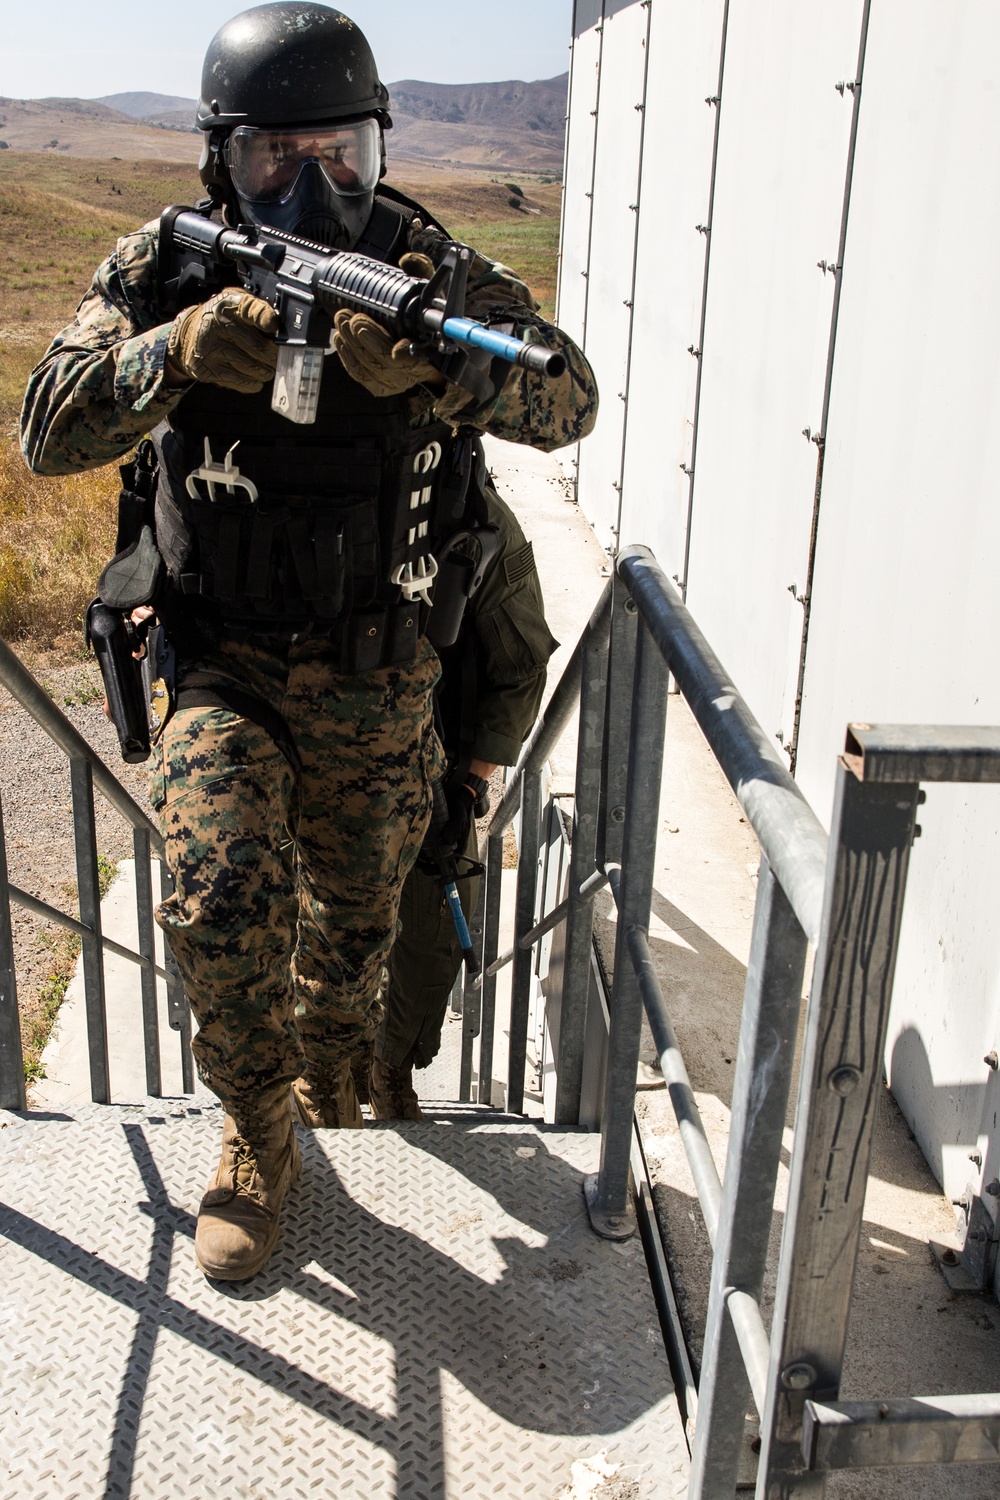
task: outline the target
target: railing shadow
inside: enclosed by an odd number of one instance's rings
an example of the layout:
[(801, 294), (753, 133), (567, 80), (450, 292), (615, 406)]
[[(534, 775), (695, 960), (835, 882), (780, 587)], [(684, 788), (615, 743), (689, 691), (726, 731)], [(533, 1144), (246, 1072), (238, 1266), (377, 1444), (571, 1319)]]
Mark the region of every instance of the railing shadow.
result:
[[(607, 1436), (627, 1428), (671, 1391), (664, 1361), (643, 1328), (622, 1328), (619, 1255), (587, 1228), (581, 1173), (544, 1147), (544, 1134), (527, 1133), (523, 1122), (495, 1123), (485, 1132), (480, 1118), (403, 1128), (407, 1150), (426, 1152), (454, 1172), (455, 1240), (491, 1206), (470, 1207), (467, 1182), (491, 1196), (512, 1219), (511, 1233), (479, 1237), (448, 1254), (439, 1228), (425, 1240), (392, 1221), (391, 1205), (374, 1202), (374, 1212), (353, 1198), (314, 1135), (302, 1136), (303, 1175), (286, 1203), (280, 1246), (268, 1268), (251, 1283), (214, 1287), (225, 1302), (261, 1303), (290, 1293), (330, 1319), (310, 1320), (325, 1336), (300, 1363), (207, 1315), (203, 1293), (193, 1307), (182, 1289), (192, 1279), (175, 1255), (176, 1241), (193, 1237), (194, 1218), (172, 1202), (157, 1160), (159, 1138), (135, 1122), (122, 1126), (146, 1199), (136, 1207), (153, 1221), (145, 1276), (141, 1278), (18, 1209), (0, 1204), (0, 1232), (11, 1242), (136, 1314), (117, 1394), (103, 1500), (131, 1495), (140, 1429), (151, 1420), (146, 1398), (161, 1331), (184, 1341), (384, 1451), (395, 1464), (398, 1496), (445, 1494), (442, 1378), (446, 1373), (493, 1414), (525, 1433)], [(343, 1368), (322, 1369), (323, 1353), (339, 1348), (334, 1320), (351, 1325), (362, 1346), (382, 1340), (395, 1364), (394, 1416), (344, 1392)], [(526, 1156), (533, 1149), (534, 1190), (525, 1194)], [(81, 1401), (86, 1398), (87, 1372), (81, 1367)]]

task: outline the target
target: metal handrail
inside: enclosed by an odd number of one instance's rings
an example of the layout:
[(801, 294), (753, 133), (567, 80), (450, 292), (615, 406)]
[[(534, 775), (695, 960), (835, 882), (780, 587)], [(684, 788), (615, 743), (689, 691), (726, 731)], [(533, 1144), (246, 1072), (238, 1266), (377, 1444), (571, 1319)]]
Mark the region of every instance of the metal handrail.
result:
[(0, 682), (70, 759), (85, 762), (90, 768), (95, 786), (130, 825), (147, 833), (153, 850), (160, 858), (164, 857), (163, 840), (159, 829), (142, 810), (68, 718), (59, 710), (41, 685), (6, 642), (0, 639)]
[[(0, 639), (0, 683), (66, 754), (70, 764), (79, 921), (9, 882), (0, 803), (0, 1106), (16, 1109), (27, 1107), (10, 912), (11, 900), (41, 919), (59, 925), (80, 937), (92, 1099), (108, 1103), (110, 1092), (103, 956), (109, 952), (139, 966), (147, 1093), (156, 1098), (162, 1093), (156, 995), (157, 976), (166, 980), (169, 1024), (180, 1034), (183, 1088), (189, 1092), (193, 1086), (193, 1067), (190, 1052), (190, 1017), (179, 977), (167, 947), (163, 966), (156, 964), (150, 862), (154, 854), (161, 862), (161, 884), (166, 895), (172, 887), (161, 833), (6, 642)], [(136, 908), (140, 952), (102, 934), (93, 791), (95, 786), (132, 828), (136, 876)]]
[(828, 842), (828, 836), (764, 730), (760, 726), (682, 601), (679, 593), (646, 546), (631, 546), (622, 550), (616, 567), (743, 809), (764, 854), (810, 941), (816, 941), (820, 928)]
[[(607, 880), (617, 907), (613, 992), (609, 1001), (599, 1173), (584, 1184), (591, 1222), (599, 1234), (622, 1239), (634, 1231), (628, 1171), (637, 1172), (632, 1123), (642, 1015), (648, 1017), (713, 1249), (712, 1274), (692, 1456), (690, 1500), (731, 1500), (751, 1394), (761, 1416), (760, 1494), (819, 1496), (825, 1470), (886, 1464), (996, 1459), (1000, 1395), (870, 1403), (830, 1400), (839, 1388), (908, 865), (922, 781), (1000, 781), (1000, 729), (851, 725), (841, 760), (829, 837), (647, 547), (629, 547), (620, 554), (610, 597), (610, 633), (590, 631), (574, 653), (571, 687), (580, 690), (580, 730), (567, 898), (536, 911), (541, 755), (554, 741), (539, 725), (489, 831), (491, 861), (510, 816), (520, 805), (522, 817), (514, 943), (498, 960), (488, 911), (485, 974), (514, 961), (508, 1108), (521, 1108), (527, 1012), (517, 975), (530, 977), (532, 945), (566, 919), (554, 1116), (580, 1099), (578, 1079), (561, 1077), (567, 1061), (573, 1074), (586, 995), (580, 983), (592, 939), (592, 895)], [(668, 685), (673, 674), (762, 847), (736, 1068), (724, 1182), (720, 1178), (655, 969), (648, 939)], [(789, 1187), (771, 1335), (764, 1326), (760, 1304), (810, 941), (817, 948), (803, 1038)], [(970, 1234), (969, 1266), (986, 1263)], [(575, 1036), (565, 1043), (569, 1012)]]
[[(723, 1191), (722, 1184), (666, 1002), (654, 969), (646, 935), (635, 926), (626, 931), (626, 940), (663, 1074), (701, 1206), (709, 1240), (714, 1245), (716, 1237)], [(611, 871), (610, 885), (619, 915), (621, 911), (621, 871), (616, 868)]]
[[(94, 937), (93, 927), (83, 923), (7, 881), (8, 894), (16, 903), (40, 919), (60, 926), (82, 939)], [(165, 968), (158, 965), (150, 957), (139, 954), (102, 933), (101, 939), (104, 949), (143, 968), (150, 971), (166, 981), (172, 977)]]

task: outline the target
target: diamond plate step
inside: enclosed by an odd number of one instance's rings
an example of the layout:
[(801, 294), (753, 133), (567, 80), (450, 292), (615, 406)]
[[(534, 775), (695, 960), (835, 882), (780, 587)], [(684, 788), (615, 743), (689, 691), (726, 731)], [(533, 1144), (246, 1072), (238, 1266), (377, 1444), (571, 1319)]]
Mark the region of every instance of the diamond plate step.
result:
[(190, 1238), (198, 1202), (214, 1164), (222, 1119), (216, 1106), (162, 1104), (139, 1108), (86, 1106), (71, 1116), (0, 1116), (0, 1495), (5, 1500), (276, 1500), (344, 1496), (367, 1500), (499, 1497), (679, 1497), (686, 1491), (687, 1455), (640, 1245), (599, 1241), (588, 1230), (580, 1181), (597, 1166), (598, 1137), (555, 1132), (487, 1111), (436, 1108), (428, 1123), (302, 1135), (304, 1173), (288, 1201), (280, 1247), (268, 1269), (251, 1283), (220, 1289), (196, 1272)]

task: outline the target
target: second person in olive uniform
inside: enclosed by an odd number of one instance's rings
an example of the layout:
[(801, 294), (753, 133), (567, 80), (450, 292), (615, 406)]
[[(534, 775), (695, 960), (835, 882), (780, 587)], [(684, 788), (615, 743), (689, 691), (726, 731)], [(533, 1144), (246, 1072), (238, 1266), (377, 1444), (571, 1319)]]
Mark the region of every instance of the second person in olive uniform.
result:
[[(469, 604), (457, 643), (441, 652), (442, 678), (436, 690), (438, 721), (447, 760), (446, 787), (453, 840), (467, 859), (477, 859), (474, 804), (496, 766), (514, 764), (540, 707), (549, 657), (557, 644), (548, 629), (533, 551), (514, 515), (488, 480), (481, 490), (485, 524), (496, 528), (498, 546), (482, 585)], [(383, 992), (384, 1013), (375, 1038), (370, 1078), (370, 1103), (375, 1117), (420, 1120), (421, 1114), (411, 1072), (428, 1067), (438, 1052), (449, 997), (463, 960), (439, 873), (419, 859), (404, 884), (399, 911), (400, 929), (390, 955), (387, 982)], [(465, 876), (457, 882), (467, 920), (471, 919), (479, 896), (479, 879)]]

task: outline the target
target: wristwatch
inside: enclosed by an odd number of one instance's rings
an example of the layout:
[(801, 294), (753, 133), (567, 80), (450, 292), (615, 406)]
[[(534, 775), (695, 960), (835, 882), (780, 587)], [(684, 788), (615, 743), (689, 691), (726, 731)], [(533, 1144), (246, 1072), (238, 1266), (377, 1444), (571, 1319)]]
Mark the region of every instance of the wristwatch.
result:
[(473, 793), (475, 800), (473, 810), (476, 819), (486, 816), (490, 809), (489, 792), (489, 784), (487, 779), (470, 772), (463, 778), (463, 785)]

